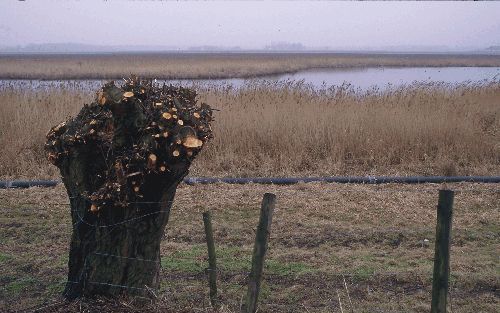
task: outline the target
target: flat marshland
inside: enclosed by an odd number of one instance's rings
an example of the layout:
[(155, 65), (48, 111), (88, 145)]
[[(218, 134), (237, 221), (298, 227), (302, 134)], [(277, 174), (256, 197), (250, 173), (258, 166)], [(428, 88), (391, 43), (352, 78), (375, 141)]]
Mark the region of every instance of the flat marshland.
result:
[[(232, 176), (346, 175), (500, 175), (500, 86), (498, 82), (449, 85), (439, 83), (415, 84), (387, 90), (372, 89), (367, 91), (356, 90), (348, 85), (317, 89), (299, 82), (264, 82), (245, 85), (235, 89), (228, 85), (196, 85), (200, 99), (217, 109), (213, 125), (214, 137), (194, 164), (190, 175)], [(43, 147), (47, 131), (53, 126), (76, 114), (84, 104), (94, 100), (95, 95), (84, 82), (72, 82), (41, 87), (27, 83), (21, 85), (5, 83), (0, 89), (0, 178), (58, 178), (57, 170), (47, 162)]]
[(141, 53), (116, 53), (114, 54), (80, 54), (8, 55), (0, 55), (0, 78), (5, 79), (118, 79), (128, 76), (132, 73), (144, 77), (163, 79), (188, 79), (250, 77), (295, 72), (312, 68), (395, 67), (427, 67), (466, 66), (483, 67), (500, 66), (500, 55), (475, 54), (471, 55), (453, 54), (418, 54), (356, 53)]
[[(274, 192), (277, 196), (259, 312), (429, 312), (437, 197), (439, 188), (456, 189), (451, 254), (450, 300), (454, 312), (497, 312), (499, 307), (500, 193), (497, 184), (400, 185), (348, 185), (312, 183), (289, 186), (237, 185), (180, 185), (162, 246), (162, 282), (155, 304), (142, 307), (143, 311), (210, 312), (206, 279), (207, 260), (201, 211), (212, 211), (218, 259), (221, 312), (237, 312), (244, 294), (261, 199), (264, 192)], [(248, 82), (241, 86), (194, 83), (200, 99), (214, 107), (213, 137), (193, 164), (190, 176), (219, 176), (426, 175), (500, 175), (500, 83), (496, 81), (469, 82), (461, 84), (419, 83), (385, 89), (360, 90), (347, 85), (317, 88), (299, 81), (271, 82)], [(69, 242), (72, 228), (68, 200), (62, 185), (50, 189), (0, 190), (0, 311), (31, 310), (58, 301), (66, 279)], [(236, 55), (203, 57), (177, 55), (169, 59), (164, 56), (63, 56), (58, 64), (55, 56), (0, 57), (0, 77), (23, 78), (84, 78), (127, 77), (131, 72), (161, 78), (241, 77), (335, 65), (333, 57), (295, 55), (297, 59), (278, 55), (248, 56), (248, 62)], [(0, 179), (59, 179), (59, 173), (48, 162), (43, 148), (47, 131), (53, 126), (77, 114), (83, 105), (95, 100), (95, 83), (82, 81), (40, 82), (1, 81), (0, 97)], [(401, 66), (443, 66), (450, 65), (499, 66), (499, 58), (422, 56), (413, 58), (402, 55), (399, 61)], [(89, 302), (55, 303), (45, 308), (46, 312), (112, 311), (132, 312), (128, 302)], [(398, 65), (395, 58), (336, 56), (339, 66), (382, 65)]]
[[(164, 238), (161, 244), (162, 266), (162, 288), (156, 293), (159, 301), (143, 310), (154, 312), (209, 312), (208, 287), (205, 270), (208, 266), (205, 240), (201, 212), (211, 210), (217, 251), (222, 312), (239, 312), (240, 299), (246, 293), (246, 276), (250, 268), (251, 254), (262, 194), (273, 191), (277, 196), (259, 312), (341, 312), (339, 298), (345, 312), (404, 312), (430, 311), (431, 278), (433, 265), (435, 221), (438, 190), (442, 186), (430, 184), (416, 186), (393, 184), (380, 186), (325, 184), (310, 183), (288, 186), (238, 185), (180, 185)], [(71, 222), (67, 197), (62, 185), (49, 189), (0, 190), (0, 312), (37, 307), (57, 301), (66, 279)], [(498, 262), (500, 247), (500, 193), (496, 184), (449, 184), (448, 188), (456, 190), (453, 218), (453, 237), (451, 249), (450, 297), (454, 312), (499, 312), (498, 285), (500, 281)], [(38, 312), (81, 312), (88, 304), (76, 302), (69, 307), (65, 302)], [(114, 309), (106, 308), (101, 311), (133, 312), (124, 301)]]

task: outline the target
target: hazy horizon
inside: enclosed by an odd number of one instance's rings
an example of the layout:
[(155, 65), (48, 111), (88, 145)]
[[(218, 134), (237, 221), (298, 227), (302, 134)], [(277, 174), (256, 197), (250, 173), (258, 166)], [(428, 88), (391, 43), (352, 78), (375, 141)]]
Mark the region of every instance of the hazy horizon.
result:
[(11, 47), (60, 45), (114, 47), (167, 47), (176, 50), (237, 47), (243, 50), (278, 49), (281, 42), (286, 51), (287, 45), (301, 49), (361, 50), (446, 51), (482, 50), (492, 46), (500, 46), (500, 3), (496, 2), (402, 2), (209, 2), (88, 1), (84, 2), (52, 1), (27, 1), (0, 2), (0, 48)]
[(4, 54), (21, 53), (84, 53), (148, 53), (159, 53), (163, 52), (167, 53), (184, 52), (231, 52), (236, 53), (266, 52), (270, 52), (319, 53), (403, 53), (475, 53), (496, 54), (500, 53), (500, 47), (494, 46), (479, 48), (466, 47), (458, 49), (454, 49), (443, 46), (395, 46), (375, 47), (341, 48), (336, 49), (329, 47), (303, 47), (299, 49), (295, 49), (292, 47), (299, 43), (281, 43), (275, 46), (271, 44), (263, 47), (251, 49), (245, 49), (240, 47), (212, 46), (198, 46), (186, 47), (164, 46), (111, 46), (89, 45), (74, 43), (48, 43), (44, 44), (29, 44), (22, 46), (4, 46), (0, 45), (0, 53)]

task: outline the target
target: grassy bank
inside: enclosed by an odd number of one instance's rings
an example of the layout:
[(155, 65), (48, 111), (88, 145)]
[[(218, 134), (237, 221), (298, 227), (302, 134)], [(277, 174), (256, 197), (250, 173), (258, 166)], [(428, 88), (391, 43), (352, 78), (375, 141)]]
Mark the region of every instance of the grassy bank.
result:
[[(441, 186), (431, 184), (414, 186), (392, 184), (381, 186), (322, 184), (301, 184), (292, 186), (232, 185), (219, 184), (208, 186), (180, 186), (161, 247), (162, 263), (162, 287), (157, 293), (158, 301), (153, 307), (141, 306), (153, 312), (208, 312), (208, 289), (204, 269), (208, 266), (201, 213), (205, 210), (212, 211), (219, 270), (219, 291), (222, 296), (222, 312), (239, 312), (240, 297), (246, 292), (246, 276), (249, 271), (254, 232), (258, 219), (260, 201), (264, 192), (275, 192), (278, 198), (272, 226), (269, 253), (267, 257), (260, 312), (340, 312), (339, 297), (345, 312), (422, 312), (430, 310), (431, 279), (432, 274), (437, 191)], [(66, 279), (71, 223), (67, 197), (63, 186), (48, 189), (0, 190), (0, 312), (37, 307), (58, 300)], [(454, 312), (497, 312), (499, 303), (497, 291), (500, 277), (498, 270), (500, 194), (496, 185), (466, 184), (449, 184), (448, 188), (457, 190), (454, 209), (451, 260), (450, 296)], [(71, 305), (61, 304), (38, 312), (82, 312), (89, 305), (77, 303)], [(105, 308), (97, 311), (135, 312), (126, 301), (120, 301), (114, 309), (109, 308), (109, 303), (94, 303)]]
[(376, 67), (383, 66), (400, 66), (415, 67), (428, 66), (432, 67), (451, 66), (500, 66), (500, 55), (392, 54), (305, 53), (171, 53), (163, 54), (119, 54), (97, 55), (0, 55), (0, 78), (17, 79), (92, 79), (128, 77), (131, 72), (141, 76), (167, 79), (196, 78), (218, 78), (251, 77), (264, 75), (285, 73), (314, 68)]
[[(215, 139), (209, 143), (194, 164), (191, 175), (238, 176), (330, 175), (402, 175), (406, 174), (429, 175), (500, 175), (500, 83), (465, 84), (456, 86), (435, 83), (410, 85), (387, 91), (357, 91), (347, 85), (316, 90), (307, 85), (291, 82), (250, 84), (238, 89), (227, 86), (194, 86), (200, 91), (200, 99), (220, 110), (216, 112), (213, 127)], [(92, 101), (94, 95), (85, 83), (72, 83), (60, 85), (54, 83), (49, 87), (20, 86), (4, 84), (0, 89), (0, 177), (7, 178), (58, 178), (57, 170), (47, 163), (43, 149), (46, 133), (50, 127), (77, 113), (83, 104)]]

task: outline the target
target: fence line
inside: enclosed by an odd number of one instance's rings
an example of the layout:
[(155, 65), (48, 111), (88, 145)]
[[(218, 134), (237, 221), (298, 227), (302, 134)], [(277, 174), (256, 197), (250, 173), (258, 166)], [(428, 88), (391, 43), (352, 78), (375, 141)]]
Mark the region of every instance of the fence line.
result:
[[(373, 277), (383, 275), (391, 275), (410, 274), (420, 276), (425, 273), (405, 272), (382, 272), (378, 272), (358, 274), (360, 273), (327, 273), (326, 276), (351, 277), (361, 277), (359, 276)], [(112, 228), (132, 221), (139, 220), (148, 216), (160, 213), (165, 213), (171, 210), (161, 210), (150, 213), (113, 224), (105, 225), (101, 225), (91, 224), (86, 221), (80, 216), (78, 211), (75, 210), (79, 221), (76, 222), (78, 223), (82, 222), (89, 226), (98, 228)], [(90, 281), (87, 283), (105, 285), (113, 287), (150, 291), (154, 288), (144, 288), (101, 282)], [(130, 257), (108, 254), (100, 252), (94, 252), (95, 255), (109, 256), (122, 259), (135, 260), (145, 262), (152, 262), (161, 263), (161, 261)], [(214, 271), (210, 268), (205, 268), (204, 270), (196, 271), (195, 270), (194, 279), (198, 280), (196, 277), (204, 275), (208, 275), (210, 271)], [(234, 277), (239, 275), (244, 276), (244, 279), (248, 279), (249, 273), (248, 271), (242, 271), (240, 272), (232, 273)], [(196, 260), (196, 257), (174, 257), (175, 260)], [(270, 273), (265, 276), (271, 278), (275, 276), (278, 277), (288, 276), (288, 274), (276, 274)], [(225, 271), (223, 267), (216, 270), (217, 273), (226, 274), (231, 273), (231, 271)], [(149, 204), (171, 203), (174, 201), (169, 201), (167, 202), (143, 202)], [(489, 192), (500, 193), (500, 190), (486, 190)], [(82, 282), (66, 281), (66, 283), (71, 283), (78, 284)], [(274, 306), (280, 304), (263, 304), (266, 306)], [(480, 190), (469, 190), (467, 191), (481, 192), (485, 192)], [(88, 259), (86, 257), (84, 264), (85, 268)], [(392, 190), (389, 192), (398, 192), (398, 190)], [(436, 192), (436, 190), (429, 190), (429, 192)], [(113, 229), (108, 233), (108, 237), (113, 230)], [(430, 231), (426, 227), (424, 231)], [(84, 240), (84, 242), (90, 242), (92, 241)], [(59, 204), (62, 205), (70, 205), (69, 203), (67, 204)], [(415, 190), (415, 192), (420, 192), (422, 191)], [(350, 191), (342, 191), (346, 193)], [(185, 276), (180, 278), (185, 279)], [(71, 225), (75, 226), (77, 223)], [(323, 270), (322, 274), (325, 274)]]
[[(393, 193), (405, 192), (412, 193), (435, 193), (439, 190), (437, 189), (381, 189), (374, 190), (369, 190), (378, 193), (382, 192)], [(16, 205), (37, 206), (69, 206), (72, 204), (68, 202), (15, 202)], [(467, 189), (457, 189), (453, 188), (455, 193), (481, 193), (500, 194), (500, 188), (496, 190), (486, 189), (479, 189), (481, 190), (471, 188)], [(367, 190), (327, 190), (328, 194), (335, 193), (347, 194), (352, 193), (367, 193)], [(139, 204), (172, 204), (175, 202), (174, 201), (145, 202), (138, 201), (132, 202), (128, 203), (132, 205)], [(39, 210), (36, 208), (22, 208), (23, 210), (26, 209)], [(69, 197), (72, 198), (78, 198), (76, 197)], [(378, 185), (377, 188), (381, 188)]]
[(131, 259), (140, 261), (149, 262), (159, 263), (159, 261), (155, 260), (150, 260), (139, 258), (126, 257), (122, 256), (115, 255), (103, 253), (98, 252), (94, 252), (95, 255), (105, 256), (109, 256), (118, 258)]
[[(152, 291), (157, 293), (158, 296), (169, 292), (160, 288), (153, 288), (149, 287), (145, 288), (100, 282), (90, 281), (89, 283), (125, 289), (142, 290), (149, 293)], [(236, 291), (241, 291), (246, 285), (245, 281), (249, 278), (245, 276), (242, 280), (235, 282), (230, 282), (229, 280), (236, 276), (244, 275), (248, 276), (249, 272), (242, 272), (232, 273), (228, 276), (226, 271), (226, 275), (218, 278), (222, 280), (222, 283), (232, 285), (238, 285), (239, 287)], [(344, 289), (345, 277), (355, 277), (359, 275), (355, 273), (328, 273), (326, 277), (336, 276), (339, 278), (339, 282), (332, 284)], [(263, 307), (272, 307), (297, 308), (298, 303), (289, 303), (291, 304), (263, 302), (258, 306)], [(201, 271), (193, 275), (188, 275), (198, 282), (204, 283), (203, 277), (208, 273)], [(190, 279), (184, 275), (178, 276), (180, 275), (167, 274), (162, 276), (163, 278), (178, 279), (185, 281)], [(422, 276), (423, 273), (407, 272), (387, 272), (386, 274), (394, 275), (401, 274), (410, 274), (418, 276)], [(68, 283), (73, 284), (78, 284), (81, 282), (74, 281), (62, 280), (55, 284), (64, 284)], [(429, 286), (418, 286), (412, 290), (418, 290), (431, 288), (430, 284)], [(383, 288), (381, 289), (388, 291), (393, 291), (397, 294), (397, 287), (391, 288)], [(274, 276), (282, 277), (287, 275), (281, 275), (265, 274), (268, 279)], [(349, 282), (349, 286), (354, 286), (359, 285), (360, 282), (357, 283)], [(369, 275), (362, 275), (372, 277), (377, 276), (377, 272)], [(316, 306), (311, 306), (319, 308), (324, 307), (321, 303)], [(381, 288), (381, 286), (377, 286), (373, 291)], [(33, 306), (34, 310), (40, 306)], [(8, 287), (4, 286), (0, 289), (5, 289)], [(196, 287), (203, 288), (197, 284)], [(228, 298), (225, 303), (230, 302)], [(189, 287), (189, 285), (183, 284), (184, 286)], [(340, 278), (344, 279), (341, 282)], [(196, 285), (190, 285), (193, 287)]]
[[(351, 183), (360, 184), (408, 183), (412, 184), (433, 183), (454, 183), (465, 182), (500, 183), (500, 176), (346, 176), (332, 176), (328, 177), (257, 177), (249, 178), (227, 177), (220, 178), (208, 177), (187, 177), (183, 178), (183, 182), (189, 185), (200, 184), (225, 183), (236, 184), (256, 183), (263, 184), (276, 184), (285, 185), (303, 182)], [(45, 180), (29, 181), (25, 180), (19, 181), (0, 181), (0, 188), (26, 188), (36, 186), (41, 186), (52, 187), (61, 182), (57, 180)]]
[(81, 222), (89, 226), (97, 228), (103, 228), (114, 227), (120, 225), (126, 224), (126, 223), (144, 218), (148, 216), (149, 216), (161, 213), (166, 213), (171, 211), (169, 210), (161, 210), (142, 215), (142, 216), (131, 218), (127, 220), (119, 222), (113, 224), (103, 225), (91, 224), (83, 220), (83, 219), (79, 214), (79, 212), (75, 210), (76, 216), (78, 217), (79, 221), (78, 221), (72, 225), (75, 225), (80, 222)]

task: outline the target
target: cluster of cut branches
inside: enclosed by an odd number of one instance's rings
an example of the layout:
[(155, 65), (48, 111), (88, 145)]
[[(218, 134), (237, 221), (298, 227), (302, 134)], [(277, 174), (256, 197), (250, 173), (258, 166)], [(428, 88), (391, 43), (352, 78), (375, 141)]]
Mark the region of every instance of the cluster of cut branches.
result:
[(105, 85), (98, 91), (94, 102), (85, 106), (77, 116), (52, 128), (47, 135), (46, 147), (51, 163), (61, 168), (65, 166), (76, 166), (71, 164), (72, 157), (84, 146), (86, 150), (99, 151), (102, 157), (92, 162), (103, 163), (104, 170), (94, 178), (98, 182), (99, 189), (87, 195), (92, 204), (90, 209), (96, 212), (107, 206), (123, 206), (142, 197), (144, 180), (147, 175), (166, 175), (178, 164), (190, 164), (205, 144), (212, 136), (210, 125), (212, 118), (212, 109), (206, 104), (197, 105), (196, 92), (190, 89), (157, 84), (150, 80), (142, 80), (131, 77), (120, 86), (116, 86), (113, 81)]

